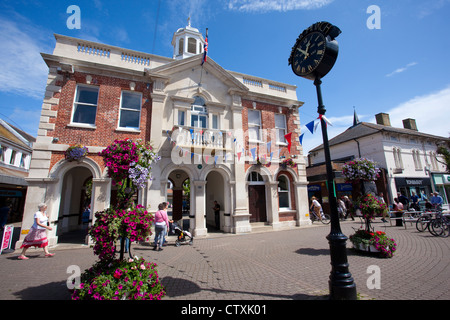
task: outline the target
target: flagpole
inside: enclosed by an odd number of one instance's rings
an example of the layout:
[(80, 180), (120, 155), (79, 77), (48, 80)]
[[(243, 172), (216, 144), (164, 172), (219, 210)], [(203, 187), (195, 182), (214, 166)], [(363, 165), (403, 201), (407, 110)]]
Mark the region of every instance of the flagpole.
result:
[(206, 32), (204, 48), (203, 56), (201, 66), (201, 75), (199, 85), (200, 88), (202, 81), (203, 69), (203, 65), (206, 60), (207, 53), (208, 49), (208, 28), (206, 28)]

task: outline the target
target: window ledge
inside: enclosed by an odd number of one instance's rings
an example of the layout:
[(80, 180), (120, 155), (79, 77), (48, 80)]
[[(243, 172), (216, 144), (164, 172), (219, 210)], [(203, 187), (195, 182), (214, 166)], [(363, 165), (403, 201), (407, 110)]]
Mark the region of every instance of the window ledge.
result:
[(90, 129), (95, 130), (97, 129), (95, 125), (86, 124), (78, 123), (70, 123), (66, 126), (68, 127), (77, 128)]
[(134, 128), (124, 128), (118, 127), (120, 128), (116, 128), (115, 131), (124, 132), (140, 133), (141, 131), (140, 129)]

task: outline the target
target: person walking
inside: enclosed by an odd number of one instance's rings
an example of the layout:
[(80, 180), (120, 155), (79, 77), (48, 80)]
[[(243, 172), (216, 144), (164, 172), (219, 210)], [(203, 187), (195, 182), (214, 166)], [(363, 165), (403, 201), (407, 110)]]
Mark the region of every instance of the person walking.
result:
[[(387, 205), (382, 214), (382, 219), (380, 219), (384, 222), (386, 222), (388, 221), (384, 218), (387, 217), (388, 217), (388, 212)], [(384, 198), (383, 192), (380, 192), (378, 197), (378, 201), (381, 203), (386, 204)]]
[(345, 212), (347, 211), (344, 200), (344, 196), (342, 196), (337, 200), (338, 206), (338, 210), (339, 216), (341, 220), (344, 220), (347, 213)]
[(353, 211), (352, 207), (353, 205), (351, 201), (348, 196), (344, 196), (344, 203), (346, 207), (346, 216), (343, 218), (347, 219), (348, 215), (350, 215), (353, 221), (355, 220), (353, 215)]
[(33, 246), (36, 247), (43, 248), (46, 257), (51, 257), (55, 254), (48, 252), (48, 241), (47, 237), (46, 230), (52, 230), (52, 227), (49, 226), (48, 223), (49, 218), (46, 212), (47, 207), (44, 203), (38, 204), (38, 210), (34, 216), (34, 222), (29, 232), (25, 238), (21, 247), (22, 251), (18, 258), (20, 260), (28, 260), (29, 258), (25, 256), (27, 249)]
[(220, 208), (221, 208), (218, 202), (216, 201), (214, 201), (214, 207), (212, 208), (214, 212), (215, 217), (215, 221), (216, 227), (219, 231), (220, 229)]
[(168, 205), (165, 201), (157, 206), (159, 210), (155, 213), (155, 238), (154, 242), (155, 242), (154, 250), (156, 250), (163, 251), (162, 247), (164, 243), (165, 239), (166, 230), (168, 230), (169, 226), (169, 222), (166, 210)]

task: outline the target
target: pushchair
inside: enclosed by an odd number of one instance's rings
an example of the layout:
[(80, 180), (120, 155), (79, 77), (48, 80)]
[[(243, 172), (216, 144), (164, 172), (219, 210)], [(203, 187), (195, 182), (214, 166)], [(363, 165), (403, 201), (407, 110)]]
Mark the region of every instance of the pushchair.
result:
[(175, 242), (175, 246), (178, 247), (182, 244), (187, 243), (189, 243), (189, 245), (193, 245), (193, 241), (194, 239), (191, 233), (187, 231), (180, 228), (176, 222), (175, 222), (171, 224), (171, 230), (177, 237), (177, 238)]

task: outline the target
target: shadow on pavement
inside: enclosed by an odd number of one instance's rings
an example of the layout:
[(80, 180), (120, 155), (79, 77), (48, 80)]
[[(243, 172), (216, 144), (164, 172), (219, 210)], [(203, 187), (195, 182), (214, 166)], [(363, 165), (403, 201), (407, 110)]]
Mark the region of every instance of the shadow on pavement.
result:
[(305, 294), (301, 293), (292, 295), (283, 295), (267, 293), (262, 293), (233, 290), (217, 289), (219, 288), (204, 289), (200, 287), (195, 283), (191, 281), (185, 279), (169, 277), (164, 277), (161, 281), (166, 290), (166, 296), (171, 298), (180, 297), (185, 295), (194, 294), (203, 291), (208, 291), (212, 292), (216, 294), (225, 293), (234, 293), (238, 295), (253, 295), (264, 297), (269, 297), (275, 300), (279, 299), (302, 300), (328, 300), (329, 296), (327, 295), (313, 295)]
[(65, 281), (60, 282), (53, 282), (46, 284), (34, 287), (29, 287), (13, 294), (21, 300), (71, 300), (71, 294), (67, 288), (67, 285)]

